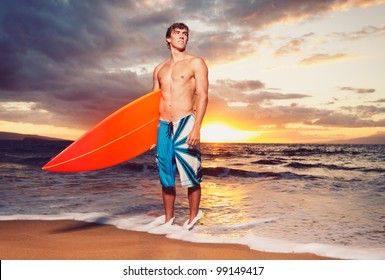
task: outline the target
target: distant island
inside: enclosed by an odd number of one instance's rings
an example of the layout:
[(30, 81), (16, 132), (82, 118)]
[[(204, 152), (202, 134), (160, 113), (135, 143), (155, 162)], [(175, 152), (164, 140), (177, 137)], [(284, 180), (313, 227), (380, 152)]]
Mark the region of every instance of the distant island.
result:
[(327, 142), (327, 143), (334, 144), (385, 144), (385, 133), (377, 133), (377, 134), (366, 137), (354, 138), (353, 139), (339, 140)]
[(0, 132), (0, 140), (36, 140), (55, 141), (70, 141), (70, 140), (55, 138), (42, 136), (38, 135), (26, 134), (13, 133), (7, 132)]

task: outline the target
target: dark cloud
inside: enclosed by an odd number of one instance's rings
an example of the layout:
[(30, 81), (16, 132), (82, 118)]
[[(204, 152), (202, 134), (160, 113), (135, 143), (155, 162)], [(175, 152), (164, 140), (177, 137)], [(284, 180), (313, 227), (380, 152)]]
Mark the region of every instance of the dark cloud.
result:
[(225, 18), (227, 18), (229, 22), (244, 26), (249, 26), (255, 28), (263, 28), (277, 23), (296, 22), (321, 16), (332, 10), (343, 9), (360, 6), (368, 6), (376, 4), (382, 1), (372, 0), (325, 0), (321, 1), (313, 0), (299, 0), (295, 1), (275, 0), (241, 0), (237, 1), (231, 1), (231, 3), (227, 3), (224, 13)]
[(209, 32), (193, 34), (193, 38), (189, 47), (191, 52), (203, 56), (211, 64), (218, 64), (222, 62), (227, 62), (241, 59), (255, 54), (259, 42), (264, 38), (251, 38), (249, 34), (245, 34), (226, 31)]
[[(286, 94), (276, 92), (272, 92), (265, 89), (265, 84), (258, 80), (245, 80), (237, 81), (229, 79), (227, 80), (219, 80), (215, 82), (217, 83), (211, 85), (211, 91), (210, 95), (222, 100), (222, 103), (216, 102), (219, 104), (227, 106), (232, 103), (243, 103), (245, 107), (247, 105), (249, 110), (251, 105), (266, 103), (267, 104), (271, 104), (275, 100), (295, 100), (304, 98), (309, 97), (309, 95), (292, 93)], [(214, 107), (220, 111), (219, 107)]]
[(265, 86), (261, 81), (255, 80), (246, 80), (238, 81), (227, 79), (229, 80), (217, 80), (216, 84), (219, 86), (222, 86), (228, 88), (232, 88), (241, 91), (249, 91), (261, 89), (266, 87)]
[(375, 103), (385, 103), (385, 99), (383, 98), (384, 99), (379, 99), (371, 102)]
[(365, 119), (369, 119), (377, 115), (384, 114), (385, 112), (385, 108), (382, 107), (372, 106), (358, 105), (360, 106), (352, 107), (341, 107), (341, 109), (345, 110), (361, 118)]
[[(44, 124), (48, 123), (66, 127), (70, 126), (74, 128), (87, 129), (111, 113), (130, 101), (138, 97), (147, 91), (148, 87), (136, 73), (128, 72), (112, 73), (108, 75), (99, 73), (90, 73), (82, 75), (76, 78), (71, 77), (71, 82), (56, 89), (52, 88), (49, 92), (43, 91), (34, 91), (24, 95), (11, 92), (7, 92), (8, 96), (7, 101), (29, 102), (33, 102), (38, 110), (32, 111), (16, 111), (11, 114), (6, 111), (0, 112), (0, 119), (4, 120), (13, 121), (23, 120), (36, 124)], [(150, 80), (148, 77), (147, 85)]]
[(254, 103), (260, 103), (264, 101), (281, 100), (301, 99), (303, 98), (310, 97), (309, 95), (292, 93), (285, 94), (273, 92), (262, 92), (257, 94), (251, 95), (250, 96), (249, 100), (250, 100)]
[(346, 87), (340, 87), (340, 90), (345, 91), (350, 91), (360, 94), (374, 93), (375, 91), (375, 89), (369, 88), (356, 88), (350, 87), (344, 86)]
[(3, 1), (2, 7), (5, 11), (1, 19), (3, 38), (7, 41), (3, 43), (9, 45), (17, 54), (28, 54), (25, 52), (35, 52), (41, 54), (58, 63), (66, 62), (68, 58), (74, 60), (75, 58), (77, 63), (94, 66), (99, 62), (98, 58), (108, 55), (112, 55), (120, 50), (124, 44), (126, 38), (112, 31), (115, 26), (108, 8), (113, 7), (112, 1), (108, 6), (105, 1)]
[(129, 33), (119, 15), (124, 10), (127, 15), (135, 13), (136, 6), (134, 2), (130, 1), (2, 1), (0, 5), (0, 75), (0, 101), (33, 101), (40, 110), (32, 111), (33, 116), (23, 111), (2, 115), (0, 119), (14, 121), (27, 121), (33, 123), (47, 123), (78, 128), (86, 128), (129, 101), (151, 89), (150, 78), (130, 72), (108, 72), (108, 64), (115, 62), (128, 66), (139, 61), (138, 56), (132, 56), (131, 61), (127, 59), (127, 47), (134, 47), (141, 38), (134, 33)]

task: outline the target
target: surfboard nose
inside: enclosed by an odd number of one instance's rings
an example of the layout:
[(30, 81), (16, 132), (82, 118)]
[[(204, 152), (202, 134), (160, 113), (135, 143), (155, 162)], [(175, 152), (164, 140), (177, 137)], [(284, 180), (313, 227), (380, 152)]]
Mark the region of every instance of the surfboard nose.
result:
[(95, 170), (106, 168), (124, 162), (137, 156), (150, 149), (156, 143), (156, 139), (159, 116), (159, 112), (160, 90), (156, 90), (137, 99), (123, 107), (106, 118), (82, 136), (42, 167), (42, 170), (57, 172), (79, 172)]

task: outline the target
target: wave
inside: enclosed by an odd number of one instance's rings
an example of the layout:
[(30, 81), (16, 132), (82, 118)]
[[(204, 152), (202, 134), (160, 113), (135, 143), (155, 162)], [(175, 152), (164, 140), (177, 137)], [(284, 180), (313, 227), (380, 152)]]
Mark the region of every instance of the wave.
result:
[(0, 160), (0, 164), (5, 165), (3, 164), (14, 165), (18, 165), (28, 167), (35, 167), (39, 168), (41, 167), (51, 159), (50, 157), (44, 156), (19, 157), (15, 156), (4, 155)]
[(286, 162), (283, 161), (281, 160), (260, 160), (251, 162), (253, 164), (270, 165), (280, 165)]
[(260, 172), (237, 169), (222, 167), (205, 167), (202, 171), (204, 175), (208, 176), (219, 177), (229, 177), (252, 178), (263, 178), (286, 179), (317, 179), (322, 177), (315, 177), (317, 176), (298, 174), (290, 172)]
[[(385, 170), (382, 159), (385, 145), (376, 145), (372, 146), (358, 145), (299, 145), (295, 144), (291, 145), (266, 145), (252, 144), (239, 145), (233, 144), (219, 145), (211, 145), (205, 144), (207, 149), (203, 149), (204, 155), (204, 161), (209, 163), (213, 159), (223, 161), (225, 165), (231, 162), (232, 166), (239, 165), (239, 169), (228, 167), (204, 168), (203, 171), (206, 175), (220, 177), (229, 176), (245, 178), (285, 178), (283, 179), (302, 178), (311, 179), (316, 177), (297, 174), (301, 170), (311, 169), (315, 168), (329, 170), (356, 171), (385, 174)], [(60, 142), (42, 141), (0, 141), (0, 164), (9, 166), (18, 165), (39, 169), (62, 150), (71, 142), (64, 141)], [(154, 152), (152, 151), (137, 158), (113, 167), (113, 169), (122, 169), (137, 172), (156, 172), (157, 168), (156, 166)], [(354, 155), (358, 166), (351, 166), (319, 163), (323, 160), (316, 155), (325, 156), (326, 153), (330, 157), (328, 161), (333, 163), (333, 155), (342, 154), (349, 158)], [(276, 172), (259, 172), (244, 170), (249, 168), (250, 165), (257, 165), (276, 166), (283, 169), (273, 170)], [(281, 172), (286, 171), (289, 167), (292, 172)], [(369, 162), (372, 166), (364, 166)], [(376, 166), (377, 161), (380, 165)]]
[(126, 170), (141, 172), (152, 171), (157, 171), (157, 167), (156, 164), (152, 163), (140, 163), (130, 162), (126, 162), (121, 164), (118, 166)]
[(295, 149), (291, 148), (282, 150), (282, 154), (286, 156), (302, 156), (323, 155), (336, 155), (340, 154), (347, 155), (360, 155), (361, 153), (360, 151), (356, 150), (352, 150), (346, 149), (345, 145), (322, 145), (320, 146), (311, 146), (307, 148), (303, 147)]
[[(224, 167), (204, 167), (202, 171), (204, 175), (219, 177), (229, 177), (254, 178), (264, 178), (287, 179), (302, 179), (300, 178), (313, 179), (320, 178), (315, 176), (299, 174), (292, 172), (260, 172)], [(285, 161), (272, 159), (273, 160), (260, 160), (251, 162), (251, 164), (280, 166), (288, 167), (297, 170), (321, 168), (329, 170), (335, 170), (356, 171), (380, 173), (385, 173), (385, 169), (381, 168), (350, 167), (331, 164), (315, 164), (295, 162), (286, 163)], [(52, 158), (45, 156), (33, 156), (21, 158), (6, 155), (1, 159), (1, 163), (8, 164), (14, 164), (39, 168), (49, 161)], [(157, 167), (155, 162), (148, 161), (140, 162), (129, 161), (110, 168), (115, 169), (123, 169), (127, 171), (142, 172), (157, 172)], [(240, 166), (244, 166), (244, 164), (237, 164)]]
[(331, 164), (330, 165), (326, 164), (307, 164), (296, 162), (292, 162), (284, 166), (296, 169), (303, 169), (318, 168), (322, 168), (330, 170), (339, 170), (354, 171), (375, 172), (380, 173), (384, 173), (385, 169), (379, 168), (372, 168), (356, 167), (352, 167), (342, 166)]
[(283, 165), (281, 166), (289, 167), (295, 169), (303, 169), (322, 168), (330, 170), (338, 170), (355, 171), (372, 172), (381, 173), (385, 173), (385, 169), (383, 168), (376, 168), (354, 167), (350, 167), (341, 165), (329, 164), (325, 164), (319, 163), (315, 164), (307, 163), (301, 163), (296, 161), (288, 163), (287, 162), (280, 159), (267, 159), (263, 160), (260, 160), (251, 162), (251, 164), (268, 165)]

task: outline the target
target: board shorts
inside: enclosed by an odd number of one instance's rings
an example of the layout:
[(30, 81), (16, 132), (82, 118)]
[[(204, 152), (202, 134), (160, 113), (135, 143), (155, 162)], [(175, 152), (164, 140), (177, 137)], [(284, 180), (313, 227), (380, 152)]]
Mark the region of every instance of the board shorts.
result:
[(162, 187), (175, 187), (176, 168), (178, 171), (182, 187), (185, 188), (196, 186), (202, 181), (201, 164), (201, 154), (199, 146), (197, 147), (189, 146), (186, 142), (189, 134), (193, 127), (195, 120), (195, 115), (191, 114), (175, 122), (170, 122), (159, 120), (156, 150), (157, 154), (157, 161), (159, 176)]

